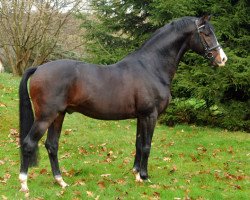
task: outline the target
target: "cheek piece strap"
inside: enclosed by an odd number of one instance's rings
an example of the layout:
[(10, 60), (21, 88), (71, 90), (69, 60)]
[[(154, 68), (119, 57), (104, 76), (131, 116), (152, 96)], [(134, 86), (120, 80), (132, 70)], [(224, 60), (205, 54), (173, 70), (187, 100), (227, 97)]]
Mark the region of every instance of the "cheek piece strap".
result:
[[(202, 36), (201, 33), (202, 31), (201, 30), (206, 26), (204, 25), (198, 26), (198, 20), (195, 21), (197, 29), (197, 30), (201, 44), (202, 44), (204, 51), (204, 57), (212, 62), (216, 59), (215, 58), (212, 52), (213, 50), (217, 50), (221, 49), (221, 45), (217, 42), (217, 45), (213, 46), (214, 47), (209, 47), (209, 46), (206, 41)], [(213, 34), (215, 33), (211, 30)]]

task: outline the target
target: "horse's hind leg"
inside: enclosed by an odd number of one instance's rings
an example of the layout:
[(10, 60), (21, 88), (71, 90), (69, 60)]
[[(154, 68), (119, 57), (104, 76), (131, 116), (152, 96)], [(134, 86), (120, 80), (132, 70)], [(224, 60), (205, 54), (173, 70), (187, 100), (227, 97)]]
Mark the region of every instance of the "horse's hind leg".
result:
[(21, 147), (22, 155), (20, 172), (19, 179), (21, 183), (21, 190), (19, 191), (28, 192), (27, 179), (27, 178), (29, 163), (31, 163), (31, 161), (30, 159), (37, 149), (38, 142), (42, 137), (48, 128), (51, 122), (49, 122), (51, 121), (47, 119), (45, 120), (35, 120), (28, 134), (24, 140)]
[(63, 181), (59, 167), (58, 156), (58, 144), (62, 127), (63, 122), (65, 114), (66, 113), (59, 113), (59, 114), (55, 120), (50, 126), (48, 130), (48, 135), (45, 143), (46, 149), (47, 149), (51, 165), (53, 175), (58, 184), (63, 188), (64, 188), (68, 185)]

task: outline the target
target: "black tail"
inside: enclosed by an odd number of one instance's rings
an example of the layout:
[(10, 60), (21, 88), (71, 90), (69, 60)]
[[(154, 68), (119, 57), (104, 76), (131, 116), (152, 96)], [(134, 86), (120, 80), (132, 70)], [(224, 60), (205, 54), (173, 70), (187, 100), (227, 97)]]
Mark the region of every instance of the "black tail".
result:
[[(22, 153), (23, 142), (25, 138), (29, 132), (33, 124), (34, 120), (34, 116), (30, 99), (28, 91), (27, 84), (29, 77), (35, 72), (37, 68), (32, 67), (32, 68), (27, 69), (23, 75), (23, 76), (20, 83), (19, 90), (19, 104), (20, 124), (20, 132), (19, 136), (21, 149), (21, 160), (23, 156)], [(38, 147), (37, 145), (35, 153), (32, 155), (29, 161), (30, 166), (38, 165), (37, 164), (38, 151)]]

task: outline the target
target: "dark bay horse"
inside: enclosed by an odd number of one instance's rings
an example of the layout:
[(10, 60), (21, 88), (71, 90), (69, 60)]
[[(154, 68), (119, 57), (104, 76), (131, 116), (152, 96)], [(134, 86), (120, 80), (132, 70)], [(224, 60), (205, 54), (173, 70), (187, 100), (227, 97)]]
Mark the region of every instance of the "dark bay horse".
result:
[[(58, 143), (65, 113), (79, 112), (85, 115), (96, 119), (107, 120), (119, 120), (133, 118), (137, 118), (136, 148), (136, 152), (133, 169), (136, 174), (136, 181), (146, 180), (148, 176), (147, 168), (153, 134), (157, 118), (162, 113), (169, 103), (171, 96), (170, 90), (171, 82), (176, 71), (178, 63), (186, 51), (190, 49), (208, 59), (213, 65), (224, 66), (227, 58), (216, 38), (213, 28), (209, 22), (209, 16), (205, 16), (200, 18), (190, 17), (185, 17), (168, 24), (156, 31), (153, 35), (140, 49), (129, 55), (119, 62), (115, 64), (107, 66), (102, 66), (71, 60), (61, 60), (50, 62), (35, 68), (29, 68), (24, 74), (21, 81), (19, 90), (20, 102), (20, 134), (21, 156), (21, 165), (19, 178), (21, 182), (21, 191), (28, 192), (27, 180), (28, 168), (36, 163), (38, 143), (48, 128), (48, 133), (45, 145), (47, 149), (51, 165), (52, 171), (56, 181), (64, 188), (68, 185), (63, 181), (59, 167), (58, 158)], [(28, 94), (27, 82), (30, 77), (30, 87)], [(34, 115), (32, 108), (33, 103)], [(32, 101), (31, 105), (30, 96)]]

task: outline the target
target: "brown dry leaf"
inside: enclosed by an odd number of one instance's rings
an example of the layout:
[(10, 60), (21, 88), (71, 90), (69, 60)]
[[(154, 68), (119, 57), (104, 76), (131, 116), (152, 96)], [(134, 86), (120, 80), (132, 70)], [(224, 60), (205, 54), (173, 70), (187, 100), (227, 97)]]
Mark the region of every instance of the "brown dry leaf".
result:
[(79, 154), (84, 155), (88, 154), (87, 150), (86, 150), (82, 147), (80, 147), (78, 148)]
[(154, 198), (152, 199), (156, 200), (160, 199), (160, 193), (158, 192), (154, 192), (153, 194)]
[(102, 174), (101, 177), (107, 177), (111, 176), (111, 174)]
[(42, 169), (40, 172), (40, 174), (47, 174), (47, 170), (46, 169)]
[(177, 169), (176, 165), (173, 165), (172, 170), (171, 168), (170, 173), (174, 173)]
[(1, 195), (2, 199), (3, 200), (7, 200), (8, 199), (5, 195)]
[(77, 190), (78, 191), (74, 191), (74, 194), (77, 196), (81, 196), (81, 192)]
[(123, 160), (123, 164), (127, 164), (130, 163), (131, 158), (127, 158), (127, 157)]
[(193, 154), (189, 156), (191, 157), (191, 158), (193, 162), (198, 162), (199, 161)]
[(234, 185), (235, 188), (241, 190), (242, 189), (240, 185)]
[(100, 181), (99, 180), (98, 185), (101, 189), (105, 189), (106, 188), (105, 183), (104, 181)]
[(214, 175), (217, 180), (221, 179), (217, 171), (216, 173), (215, 171)]
[(77, 185), (83, 186), (87, 184), (83, 181), (85, 180), (77, 180), (73, 186), (79, 186)]
[(7, 107), (5, 104), (1, 103), (0, 102), (0, 107)]
[(11, 130), (10, 128), (10, 132), (8, 136), (10, 140), (10, 142), (15, 142), (18, 146), (19, 144), (19, 133), (17, 129), (12, 128)]
[(233, 148), (231, 145), (228, 150), (227, 149), (228, 153), (233, 154), (234, 153)]
[(171, 158), (169, 157), (164, 157), (163, 160), (167, 162), (171, 162)]
[(121, 185), (127, 184), (125, 183), (127, 182), (123, 179), (118, 179), (116, 182)]
[(66, 152), (63, 156), (62, 155), (60, 159), (70, 158), (71, 156), (72, 155), (68, 152)]
[(180, 158), (184, 158), (184, 153), (180, 153), (179, 156)]
[(168, 143), (167, 146), (172, 146), (176, 143), (173, 141), (172, 141)]
[(60, 197), (64, 195), (65, 194), (65, 190), (62, 190), (56, 194), (59, 198)]
[(90, 191), (86, 191), (88, 197), (94, 197), (94, 193)]
[(44, 198), (42, 197), (38, 197), (34, 198), (34, 200), (44, 200)]
[(112, 161), (113, 160), (109, 157), (107, 157), (104, 161), (104, 162), (111, 163)]
[(99, 194), (95, 199), (95, 200), (99, 200), (100, 196)]
[(151, 188), (157, 189), (160, 189), (162, 187), (159, 185), (154, 184), (149, 186)]
[(109, 157), (113, 155), (113, 151), (109, 151), (107, 154), (108, 157), (109, 155)]
[(0, 165), (4, 165), (6, 163), (2, 160), (0, 160)]
[(198, 151), (202, 153), (206, 153), (207, 151), (207, 149), (203, 146), (199, 146), (197, 149)]
[(7, 173), (6, 173), (3, 178), (4, 179), (0, 180), (0, 182), (4, 183), (8, 183), (6, 182), (11, 178), (11, 174)]
[(66, 129), (64, 133), (66, 135), (67, 135), (71, 134), (73, 130), (71, 129)]

